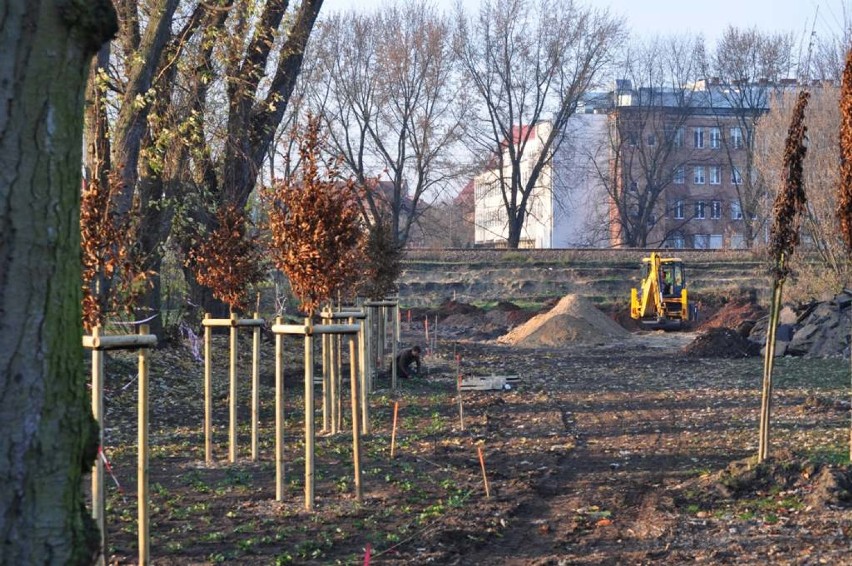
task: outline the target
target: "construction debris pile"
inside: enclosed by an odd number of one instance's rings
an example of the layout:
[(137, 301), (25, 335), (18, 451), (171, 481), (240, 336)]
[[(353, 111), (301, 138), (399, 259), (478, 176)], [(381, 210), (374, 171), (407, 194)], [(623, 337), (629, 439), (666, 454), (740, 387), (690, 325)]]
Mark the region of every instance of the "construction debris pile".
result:
[[(781, 311), (776, 336), (776, 355), (800, 356), (825, 358), (830, 357), (849, 357), (850, 331), (852, 327), (852, 291), (846, 290), (828, 301), (814, 302), (795, 307), (787, 306)], [(748, 339), (761, 345), (765, 344), (768, 317), (764, 317), (756, 322), (748, 334)]]

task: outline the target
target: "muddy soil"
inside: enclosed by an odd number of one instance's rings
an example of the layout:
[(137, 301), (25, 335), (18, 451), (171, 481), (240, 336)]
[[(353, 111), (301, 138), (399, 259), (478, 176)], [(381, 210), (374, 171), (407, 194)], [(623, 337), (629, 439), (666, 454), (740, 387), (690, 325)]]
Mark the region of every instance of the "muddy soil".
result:
[[(528, 316), (496, 317), (470, 311), (456, 316), (479, 316), (476, 326), (441, 325), (425, 357), (425, 377), (404, 381), (392, 392), (387, 375), (379, 375), (371, 400), (372, 433), (363, 439), (363, 502), (354, 498), (351, 432), (318, 435), (315, 509), (305, 511), (302, 373), (298, 345), (288, 344), (285, 362), (287, 478), (283, 502), (275, 502), (272, 343), (263, 342), (259, 460), (249, 459), (248, 379), (240, 380), (240, 456), (235, 464), (227, 463), (227, 339), (218, 337), (214, 355), (215, 463), (205, 465), (202, 438), (202, 367), (186, 343), (157, 351), (151, 362), (151, 414), (152, 564), (366, 564), (489, 564), (852, 564), (852, 472), (848, 463), (848, 361), (786, 358), (777, 361), (769, 463), (755, 466), (762, 359), (758, 357), (719, 357), (712, 348), (697, 356), (686, 351), (700, 333), (644, 332), (602, 341), (565, 343), (557, 347), (518, 348), (479, 336), (482, 325), (493, 324), (492, 334), (501, 335)], [(137, 554), (135, 515), (135, 383), (132, 354), (113, 354), (108, 361), (106, 448), (116, 482), (108, 486), (109, 559), (114, 564), (132, 564)], [(506, 375), (520, 378), (510, 390), (457, 392), (458, 375)], [(426, 344), (424, 324), (418, 316), (402, 325), (404, 344)], [(247, 378), (250, 361), (243, 353), (238, 364)], [(398, 402), (398, 431), (392, 433), (394, 404)], [(322, 410), (316, 405), (317, 429), (322, 429)]]

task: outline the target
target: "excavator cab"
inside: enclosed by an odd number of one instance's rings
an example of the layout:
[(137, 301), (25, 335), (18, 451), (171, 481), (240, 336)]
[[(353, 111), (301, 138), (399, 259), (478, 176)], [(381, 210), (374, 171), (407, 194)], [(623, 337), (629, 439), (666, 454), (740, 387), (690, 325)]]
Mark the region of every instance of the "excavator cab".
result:
[(691, 318), (691, 313), (686, 286), (686, 277), (683, 261), (678, 258), (665, 258), (653, 251), (649, 257), (642, 259), (642, 280), (640, 289), (635, 288), (631, 289), (631, 317), (641, 321), (647, 328), (676, 329), (685, 325)]

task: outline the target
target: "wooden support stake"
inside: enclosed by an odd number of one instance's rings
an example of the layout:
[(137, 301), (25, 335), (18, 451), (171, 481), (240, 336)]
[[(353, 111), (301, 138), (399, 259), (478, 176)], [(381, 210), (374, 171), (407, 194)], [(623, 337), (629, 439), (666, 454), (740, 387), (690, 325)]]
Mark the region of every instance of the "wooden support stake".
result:
[[(397, 357), (398, 353), (398, 346), (397, 342), (396, 337), (393, 337), (392, 344), (392, 351), (391, 353), (393, 361), (392, 388), (395, 392), (396, 388), (397, 390), (398, 378)], [(383, 309), (383, 320), (385, 317), (385, 313)], [(383, 335), (383, 340), (387, 337)]]
[(482, 472), (483, 476), (485, 490), (487, 498), (490, 498), (490, 489), (485, 467), (484, 458), (481, 446), (477, 446), (478, 454)]
[(335, 348), (335, 366), (336, 388), (337, 393), (335, 406), (336, 420), (336, 431), (340, 433), (343, 429), (343, 378), (342, 374), (343, 348), (343, 339), (342, 335), (337, 335), (332, 338)]
[(337, 357), (338, 355), (337, 341), (334, 336), (328, 334), (330, 371), (329, 375), (330, 385), (330, 397), (331, 433), (335, 434), (339, 432), (340, 428), (339, 399), (340, 397), (339, 380), (339, 369)]
[(396, 303), (393, 308), (394, 310), (394, 319), (395, 323), (393, 329), (393, 333), (394, 355), (396, 358), (396, 353), (398, 350), (400, 343), (401, 327), (400, 322), (401, 314), (398, 303)]
[[(366, 326), (366, 321), (362, 319), (358, 321), (359, 328), (358, 337), (358, 353), (360, 380), (361, 414), (360, 418), (362, 435), (366, 435), (370, 434), (368, 393), (369, 381), (367, 374), (366, 347), (366, 338), (365, 334)], [(354, 322), (351, 318), (349, 322)]]
[[(284, 406), (284, 386), (283, 363), (283, 336), (277, 333), (275, 336), (275, 424), (276, 466), (276, 501), (283, 501), (284, 497), (285, 467), (284, 469), (284, 425), (285, 421)], [(282, 320), (279, 316), (276, 320), (276, 324), (281, 324)]]
[(331, 402), (330, 397), (331, 393), (330, 378), (330, 366), (329, 359), (330, 353), (329, 346), (330, 336), (323, 334), (320, 339), (321, 343), (322, 388), (322, 432), (326, 433), (330, 431), (330, 412)]
[[(103, 398), (104, 376), (104, 355), (102, 351), (92, 349), (92, 407), (93, 415), (99, 426), (98, 454), (92, 469), (92, 515), (100, 531), (100, 555), (98, 559), (98, 564), (105, 564), (108, 549), (106, 536), (105, 519), (105, 501), (104, 468), (103, 459), (101, 455), (104, 437), (104, 407)], [(97, 326), (92, 329), (92, 336), (96, 339), (100, 337), (101, 327)]]
[(363, 494), (361, 472), (361, 445), (359, 421), (360, 412), (359, 405), (358, 377), (357, 373), (356, 340), (356, 336), (349, 336), (349, 343), (351, 395), (352, 431), (353, 433), (353, 459), (355, 491), (356, 501), (363, 502)]
[[(205, 397), (204, 404), (204, 425), (205, 447), (205, 460), (207, 464), (212, 464), (212, 362), (211, 343), (212, 327), (204, 325), (204, 393)], [(206, 313), (204, 317), (207, 320), (212, 319), (210, 313)]]
[(314, 405), (313, 362), (313, 341), (310, 318), (305, 318), (305, 325), (306, 329), (304, 349), (305, 379), (305, 497), (305, 506), (306, 510), (312, 510), (314, 505), (314, 446), (315, 438)]
[(229, 463), (235, 463), (237, 456), (237, 378), (236, 374), (237, 358), (237, 336), (236, 315), (232, 312), (230, 319), (232, 322), (230, 329), (230, 368), (229, 372), (230, 380), (229, 443)]
[(438, 317), (439, 316), (435, 315), (435, 319), (434, 326), (432, 334), (432, 343), (430, 349), (430, 354), (434, 356), (437, 352), (438, 328)]
[[(258, 457), (259, 417), (260, 410), (259, 405), (260, 370), (259, 368), (260, 346), (260, 327), (256, 325), (253, 329), (252, 372), (252, 419), (251, 432), (252, 436), (251, 445), (251, 457), (252, 461), (257, 461)], [(257, 320), (260, 320), (259, 313), (255, 312), (253, 317)]]
[[(148, 472), (148, 373), (147, 348), (141, 348), (138, 355), (139, 388), (138, 397), (138, 438), (137, 481), (138, 527), (139, 564), (146, 565), (150, 563), (149, 509)], [(148, 325), (139, 325), (139, 335), (147, 335), (149, 331)]]
[(365, 305), (367, 316), (364, 322), (365, 330), (365, 337), (366, 359), (364, 360), (366, 368), (366, 372), (365, 381), (368, 392), (373, 392), (374, 388), (374, 354), (373, 309), (369, 308)]
[(464, 419), (463, 403), (462, 392), (462, 384), (463, 378), (462, 373), (460, 367), (460, 356), (457, 355), (456, 359), (457, 365), (457, 397), (458, 407), (460, 422), (460, 428), (463, 432), (465, 430)]
[[(382, 319), (384, 312), (384, 308), (380, 306), (376, 308), (375, 333), (375, 355), (376, 375), (378, 376), (379, 372), (383, 371), (385, 366), (385, 343), (384, 324)], [(391, 383), (392, 387), (395, 382), (393, 378), (393, 363), (391, 363)]]
[(394, 405), (393, 418), (392, 430), (391, 443), (390, 458), (393, 459), (395, 458), (395, 449), (397, 428), (398, 418), (398, 410), (399, 402), (395, 401)]

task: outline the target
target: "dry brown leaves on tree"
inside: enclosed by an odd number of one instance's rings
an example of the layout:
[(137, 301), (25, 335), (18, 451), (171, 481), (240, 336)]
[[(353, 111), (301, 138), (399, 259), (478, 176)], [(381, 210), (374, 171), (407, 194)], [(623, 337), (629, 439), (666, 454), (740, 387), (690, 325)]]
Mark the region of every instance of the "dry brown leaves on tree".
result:
[(142, 268), (142, 260), (135, 252), (135, 244), (138, 225), (131, 219), (140, 217), (134, 210), (123, 218), (118, 218), (112, 205), (118, 190), (118, 179), (116, 175), (110, 175), (107, 188), (102, 187), (96, 176), (83, 184), (81, 195), (80, 221), (82, 262), (82, 282), (83, 294), (82, 305), (83, 327), (88, 332), (94, 327), (103, 324), (106, 313), (113, 311), (128, 312), (147, 288), (150, 274)]
[(805, 139), (807, 128), (804, 123), (804, 115), (809, 96), (808, 91), (801, 91), (798, 97), (786, 140), (783, 162), (783, 181), (781, 189), (776, 198), (773, 210), (774, 221), (770, 233), (770, 250), (775, 262), (775, 274), (778, 279), (784, 279), (788, 271), (785, 259), (792, 253), (799, 241), (799, 227), (806, 202), (803, 181), (803, 164), (806, 153)]
[(323, 162), (320, 156), (321, 141), (318, 120), (310, 116), (307, 127), (300, 141), (301, 179), (279, 182), (264, 192), (264, 199), (267, 204), (272, 253), (276, 266), (286, 273), (304, 312), (311, 314), (338, 292), (354, 288), (364, 267), (364, 236), (358, 211), (356, 186), (352, 180), (341, 182), (336, 161)]
[(217, 213), (217, 226), (211, 234), (191, 250), (187, 262), (191, 267), (198, 283), (211, 289), (214, 297), (228, 304), (232, 311), (247, 311), (250, 288), (262, 281), (265, 275), (265, 264), (261, 247), (258, 245), (256, 235), (250, 234), (248, 222), (243, 211), (230, 204), (222, 206)]
[(845, 68), (842, 77), (840, 100), (840, 170), (839, 193), (837, 213), (840, 224), (841, 234), (848, 250), (852, 250), (852, 48), (847, 53)]

